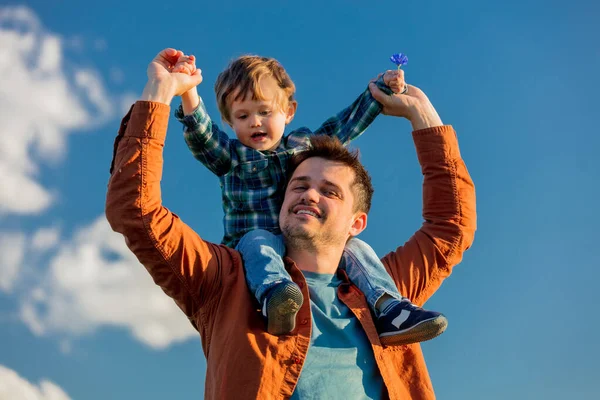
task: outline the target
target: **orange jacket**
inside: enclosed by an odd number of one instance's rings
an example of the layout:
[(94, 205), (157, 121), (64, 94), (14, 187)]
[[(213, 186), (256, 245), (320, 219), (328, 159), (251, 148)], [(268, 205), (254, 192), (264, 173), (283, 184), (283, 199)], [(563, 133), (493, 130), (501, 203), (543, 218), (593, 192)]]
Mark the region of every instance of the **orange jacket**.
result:
[[(279, 337), (268, 334), (256, 302), (247, 289), (240, 254), (231, 248), (204, 241), (200, 236), (162, 205), (160, 186), (163, 164), (162, 150), (165, 140), (170, 107), (160, 103), (138, 101), (123, 120), (115, 146), (112, 174), (108, 186), (106, 216), (113, 229), (124, 235), (127, 244), (155, 281), (177, 304), (200, 333), (207, 364), (205, 399), (282, 399), (291, 396), (297, 383), (309, 346), (311, 327), (310, 301), (305, 301), (297, 317), (298, 324), (293, 334)], [(414, 132), (413, 136), (424, 177), (423, 194), (424, 225), (403, 245), (381, 259), (402, 293), (421, 306), (438, 288), (473, 241), (476, 223), (474, 186), (460, 155), (455, 133), (449, 125)], [(416, 344), (399, 348), (382, 346), (364, 296), (353, 284), (347, 282), (339, 287), (338, 295), (360, 321), (372, 346), (376, 361), (391, 399), (431, 399), (435, 397), (420, 346)], [(302, 288), (306, 300), (309, 296), (303, 276), (292, 260), (286, 258), (286, 265), (294, 281)]]

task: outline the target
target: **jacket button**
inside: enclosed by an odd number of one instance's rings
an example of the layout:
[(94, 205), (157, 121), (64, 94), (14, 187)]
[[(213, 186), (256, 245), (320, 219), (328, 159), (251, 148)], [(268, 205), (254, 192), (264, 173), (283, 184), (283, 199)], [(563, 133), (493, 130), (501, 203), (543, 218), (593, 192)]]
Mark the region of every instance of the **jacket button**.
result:
[(301, 360), (302, 361), (299, 357), (295, 357), (293, 360), (295, 364), (301, 364)]
[(303, 282), (299, 282), (298, 285), (301, 289), (302, 288), (304, 287), (304, 283)]
[(303, 319), (301, 322), (302, 325), (306, 325), (308, 323), (308, 319)]

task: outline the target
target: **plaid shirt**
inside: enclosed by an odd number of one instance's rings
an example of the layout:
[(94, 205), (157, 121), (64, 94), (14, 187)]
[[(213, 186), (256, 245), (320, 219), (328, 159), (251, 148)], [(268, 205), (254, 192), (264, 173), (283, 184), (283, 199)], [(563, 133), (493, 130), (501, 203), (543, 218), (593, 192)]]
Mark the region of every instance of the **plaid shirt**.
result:
[[(185, 116), (181, 105), (175, 113), (176, 118), (184, 124), (184, 137), (195, 158), (201, 162), (210, 170), (219, 177), (224, 211), (224, 237), (221, 243), (234, 248), (240, 239), (249, 231), (260, 228), (277, 234), (281, 233), (278, 222), (278, 218), (285, 191), (287, 164), (292, 155), (307, 148), (309, 136), (323, 134), (336, 137), (345, 145), (362, 134), (380, 113), (382, 108), (380, 103), (375, 100), (367, 89), (349, 106), (336, 115), (328, 119), (314, 132), (304, 127), (293, 131), (288, 135), (283, 137), (277, 148), (272, 151), (259, 151), (243, 145), (240, 141), (228, 137), (209, 117), (202, 100), (192, 114)], [(380, 78), (376, 84), (388, 94), (392, 93)]]

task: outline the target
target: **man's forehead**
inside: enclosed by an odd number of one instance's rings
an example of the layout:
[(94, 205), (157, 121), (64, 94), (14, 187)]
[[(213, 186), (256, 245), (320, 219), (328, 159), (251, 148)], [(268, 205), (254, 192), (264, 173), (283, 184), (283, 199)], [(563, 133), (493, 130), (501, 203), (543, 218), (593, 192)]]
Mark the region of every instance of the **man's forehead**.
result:
[(341, 162), (326, 159), (319, 157), (312, 157), (303, 161), (296, 169), (289, 182), (296, 180), (307, 181), (317, 181), (321, 183), (326, 183), (341, 186), (345, 184), (348, 185), (354, 180), (354, 171), (347, 165)]

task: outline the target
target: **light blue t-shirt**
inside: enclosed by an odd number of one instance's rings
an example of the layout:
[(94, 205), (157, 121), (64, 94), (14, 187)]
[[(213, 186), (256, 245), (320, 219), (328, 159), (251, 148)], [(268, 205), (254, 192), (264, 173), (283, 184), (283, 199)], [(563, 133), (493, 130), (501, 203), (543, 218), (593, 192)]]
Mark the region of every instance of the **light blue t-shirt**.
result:
[(359, 321), (352, 312), (337, 296), (337, 288), (343, 282), (334, 274), (320, 274), (303, 271), (309, 290), (312, 315), (312, 331), (309, 349), (298, 383), (291, 399), (342, 399), (346, 400), (363, 399), (380, 399), (385, 390), (370, 343)]

